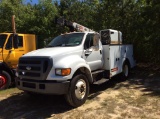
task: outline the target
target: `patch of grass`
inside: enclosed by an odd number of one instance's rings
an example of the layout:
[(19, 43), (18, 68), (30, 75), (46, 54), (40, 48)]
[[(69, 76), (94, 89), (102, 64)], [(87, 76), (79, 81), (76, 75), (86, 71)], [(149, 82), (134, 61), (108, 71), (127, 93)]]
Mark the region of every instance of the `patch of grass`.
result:
[(130, 104), (131, 103), (133, 103), (133, 95), (134, 95), (132, 90), (126, 90), (128, 89), (124, 90), (121, 90), (121, 92), (117, 97), (117, 99), (121, 99)]
[(108, 99), (104, 99), (106, 100), (101, 103), (102, 107), (106, 109), (107, 111), (106, 112), (110, 113), (114, 113), (114, 111), (118, 105), (117, 101), (115, 100), (117, 99), (110, 98), (106, 98)]
[(122, 114), (121, 112), (121, 117), (126, 118), (128, 116), (128, 112), (123, 112)]
[(133, 100), (136, 105), (138, 106), (143, 105), (149, 102), (148, 97), (146, 96), (140, 96), (138, 97), (134, 100)]
[(10, 89), (2, 90), (0, 92), (0, 96), (6, 96), (12, 94), (21, 92), (19, 89), (15, 88), (8, 88)]

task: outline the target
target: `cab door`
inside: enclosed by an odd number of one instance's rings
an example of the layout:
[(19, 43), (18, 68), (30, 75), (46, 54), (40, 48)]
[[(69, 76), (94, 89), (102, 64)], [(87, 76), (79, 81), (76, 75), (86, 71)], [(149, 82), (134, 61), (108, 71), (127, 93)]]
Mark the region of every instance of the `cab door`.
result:
[(21, 57), (24, 53), (24, 49), (25, 51), (24, 47), (25, 43), (24, 45), (23, 35), (18, 35), (18, 42), (19, 40), (18, 44), (18, 48), (16, 49), (13, 48), (13, 35), (10, 35), (7, 42), (6, 43), (5, 47), (4, 45), (3, 56), (4, 62), (8, 64), (7, 65), (11, 68), (16, 68), (16, 67), (18, 63), (19, 57)]
[(3, 48), (7, 38), (8, 34), (0, 34), (0, 62), (3, 62)]
[(95, 37), (96, 34), (92, 33), (88, 33), (85, 40), (84, 47), (84, 53), (85, 57), (84, 55), (86, 61), (89, 65), (91, 69), (91, 71), (94, 71), (102, 68), (103, 63), (102, 54), (102, 47), (99, 40), (96, 40)]

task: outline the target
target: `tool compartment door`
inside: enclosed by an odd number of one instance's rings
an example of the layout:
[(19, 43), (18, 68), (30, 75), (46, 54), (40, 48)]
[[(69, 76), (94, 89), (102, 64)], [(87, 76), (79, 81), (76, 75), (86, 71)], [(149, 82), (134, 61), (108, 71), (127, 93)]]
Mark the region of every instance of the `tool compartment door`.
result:
[(117, 74), (121, 73), (122, 69), (122, 65), (121, 50), (121, 46), (119, 45), (110, 45), (110, 53), (109, 51), (110, 59), (110, 71), (111, 77), (116, 75)]
[(122, 63), (127, 59), (128, 59), (130, 64), (130, 68), (132, 68), (136, 65), (135, 62), (133, 55), (133, 45), (121, 45), (121, 51)]

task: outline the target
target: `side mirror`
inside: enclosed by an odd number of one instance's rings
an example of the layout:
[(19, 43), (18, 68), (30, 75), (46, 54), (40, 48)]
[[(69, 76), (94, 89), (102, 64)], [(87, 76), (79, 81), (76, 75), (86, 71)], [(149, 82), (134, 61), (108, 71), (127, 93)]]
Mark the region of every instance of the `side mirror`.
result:
[(111, 40), (110, 33), (111, 35), (110, 30), (106, 29), (107, 30), (102, 30), (101, 29), (100, 34), (102, 45), (106, 45), (111, 43)]
[(13, 34), (13, 46), (16, 50), (18, 47), (18, 34)]
[(85, 56), (88, 56), (92, 53), (93, 49), (89, 49), (85, 50)]
[(93, 44), (94, 46), (98, 46), (99, 45), (100, 35), (97, 33), (95, 33), (93, 39)]

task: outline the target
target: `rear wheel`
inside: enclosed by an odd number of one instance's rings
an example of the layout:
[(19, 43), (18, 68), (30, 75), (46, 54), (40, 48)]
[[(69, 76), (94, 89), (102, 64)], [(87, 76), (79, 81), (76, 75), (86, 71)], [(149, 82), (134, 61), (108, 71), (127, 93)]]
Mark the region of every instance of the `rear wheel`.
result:
[(5, 89), (9, 87), (11, 83), (11, 77), (9, 73), (5, 71), (2, 71), (0, 74), (0, 90), (1, 90)]
[(125, 81), (128, 77), (129, 75), (129, 69), (130, 71), (129, 65), (126, 61), (123, 65), (122, 70), (122, 77)]
[(72, 79), (70, 86), (70, 90), (69, 88), (68, 94), (65, 95), (66, 100), (71, 106), (76, 107), (80, 106), (85, 103), (86, 100), (89, 94), (89, 83), (85, 75), (81, 74), (77, 75)]

